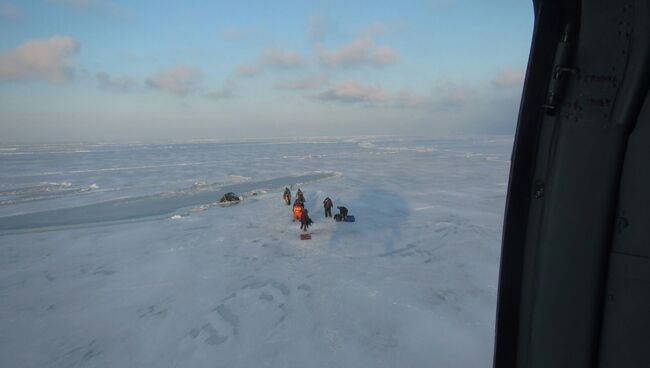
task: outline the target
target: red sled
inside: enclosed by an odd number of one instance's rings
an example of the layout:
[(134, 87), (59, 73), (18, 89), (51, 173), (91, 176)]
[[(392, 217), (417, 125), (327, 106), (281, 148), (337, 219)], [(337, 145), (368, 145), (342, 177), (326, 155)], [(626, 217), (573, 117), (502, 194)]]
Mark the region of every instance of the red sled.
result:
[(307, 234), (300, 234), (300, 239), (303, 240), (311, 240), (312, 238), (311, 239), (311, 234), (305, 233)]

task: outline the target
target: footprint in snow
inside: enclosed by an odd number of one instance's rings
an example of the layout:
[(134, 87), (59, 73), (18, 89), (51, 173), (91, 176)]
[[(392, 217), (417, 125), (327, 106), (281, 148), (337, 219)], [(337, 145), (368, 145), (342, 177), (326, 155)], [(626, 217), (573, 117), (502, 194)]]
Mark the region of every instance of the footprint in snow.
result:
[[(271, 337), (275, 331), (282, 328), (284, 323), (289, 315), (287, 304), (291, 295), (291, 289), (283, 283), (271, 280), (266, 281), (252, 280), (248, 279), (242, 287), (223, 300), (208, 313), (203, 324), (195, 327), (187, 332), (184, 343), (185, 349), (198, 349), (202, 343), (204, 347), (236, 344), (240, 341), (249, 341), (253, 339), (262, 342)], [(309, 287), (302, 284), (299, 290), (309, 291)]]

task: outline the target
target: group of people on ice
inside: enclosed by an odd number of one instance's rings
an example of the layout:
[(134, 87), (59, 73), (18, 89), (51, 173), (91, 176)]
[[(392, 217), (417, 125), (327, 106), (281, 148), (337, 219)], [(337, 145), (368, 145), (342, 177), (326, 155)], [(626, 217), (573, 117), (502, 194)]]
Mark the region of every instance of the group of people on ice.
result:
[[(305, 199), (303, 193), (299, 188), (296, 193), (296, 198), (293, 207), (293, 220), (296, 221), (296, 220), (300, 221), (301, 227), (300, 225), (301, 230), (306, 231), (313, 222), (309, 216), (309, 212), (305, 207)], [(325, 212), (325, 217), (332, 217), (332, 213), (333, 201), (328, 197), (323, 201), (323, 205)], [(335, 217), (338, 217), (339, 221), (347, 219), (348, 211), (346, 207), (338, 206), (339, 212)], [(286, 205), (291, 205), (291, 193), (290, 189), (285, 187), (283, 197)]]

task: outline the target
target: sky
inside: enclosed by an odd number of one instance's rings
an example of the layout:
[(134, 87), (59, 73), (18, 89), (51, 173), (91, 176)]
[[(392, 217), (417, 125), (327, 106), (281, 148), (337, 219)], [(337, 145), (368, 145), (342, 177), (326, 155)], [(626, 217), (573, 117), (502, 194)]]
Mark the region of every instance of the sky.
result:
[(534, 23), (532, 0), (422, 0), (238, 1), (0, 0), (0, 142), (136, 141), (367, 135), (441, 136), (471, 134), (513, 134)]

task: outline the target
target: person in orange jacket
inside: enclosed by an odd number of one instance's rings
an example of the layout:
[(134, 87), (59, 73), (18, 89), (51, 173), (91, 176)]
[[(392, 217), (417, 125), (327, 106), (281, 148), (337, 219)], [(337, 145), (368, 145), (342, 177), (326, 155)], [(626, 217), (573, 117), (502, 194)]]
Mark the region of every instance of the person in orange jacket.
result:
[(293, 206), (293, 219), (294, 221), (299, 220), (301, 220), (301, 216), (303, 211), (304, 206), (297, 198), (296, 201)]

